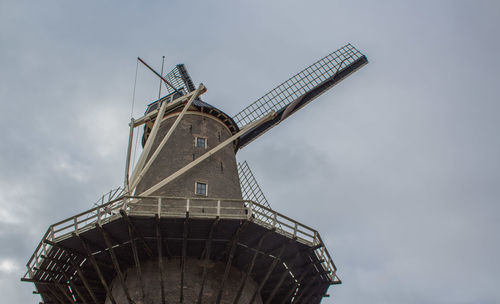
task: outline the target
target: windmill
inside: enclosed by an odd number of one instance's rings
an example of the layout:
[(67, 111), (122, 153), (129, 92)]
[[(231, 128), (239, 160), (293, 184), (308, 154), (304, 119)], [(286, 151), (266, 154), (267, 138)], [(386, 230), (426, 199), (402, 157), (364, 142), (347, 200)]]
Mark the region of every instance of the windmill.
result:
[[(368, 62), (366, 57), (351, 45), (347, 44), (311, 65), (232, 116), (205, 102), (200, 97), (207, 90), (202, 83), (196, 88), (184, 65), (178, 65), (164, 76), (139, 59), (167, 85), (167, 95), (149, 104), (143, 117), (131, 120), (123, 189), (112, 191), (93, 208), (50, 226), (27, 264), (28, 270), (22, 281), (33, 282), (44, 303), (249, 303), (319, 303), (326, 295), (330, 285), (342, 283), (336, 274), (337, 269), (317, 231), (272, 209), (262, 193), (246, 161), (237, 165), (235, 154), (240, 150)], [(131, 160), (133, 138), (138, 136), (141, 129), (143, 150), (137, 162)]]

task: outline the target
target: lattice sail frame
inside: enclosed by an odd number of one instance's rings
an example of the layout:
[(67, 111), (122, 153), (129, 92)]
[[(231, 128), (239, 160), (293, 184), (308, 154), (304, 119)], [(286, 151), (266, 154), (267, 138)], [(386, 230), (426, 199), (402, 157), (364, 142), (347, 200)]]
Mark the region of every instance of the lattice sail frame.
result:
[(234, 120), (240, 128), (251, 122), (263, 117), (271, 111), (277, 112), (290, 104), (294, 101), (333, 77), (343, 69), (358, 60), (365, 56), (350, 44), (348, 44), (333, 52), (314, 63), (278, 86), (242, 110), (233, 117)]
[[(256, 180), (253, 174), (246, 161), (242, 163), (238, 163), (238, 172), (242, 194), (244, 200), (254, 201), (270, 209), (272, 209)], [(258, 214), (258, 219), (264, 221), (269, 220), (270, 217), (266, 217), (262, 215)], [(265, 211), (263, 212), (267, 215), (270, 215)]]
[[(173, 86), (180, 91), (183, 89), (188, 92), (192, 92), (196, 89), (186, 69), (183, 64), (179, 64), (169, 72), (163, 77)], [(176, 91), (173, 88), (165, 84), (168, 95)]]

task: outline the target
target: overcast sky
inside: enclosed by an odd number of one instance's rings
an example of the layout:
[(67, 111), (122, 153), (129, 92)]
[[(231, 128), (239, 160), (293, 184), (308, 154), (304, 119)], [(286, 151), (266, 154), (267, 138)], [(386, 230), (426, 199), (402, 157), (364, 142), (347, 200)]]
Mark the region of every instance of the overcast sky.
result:
[[(247, 160), (273, 208), (319, 230), (339, 270), (343, 285), (330, 287), (328, 303), (500, 303), (500, 265), (500, 88), (500, 1), (125, 1), (0, 1), (0, 275), (1, 303), (39, 303), (40, 297), (31, 294), (34, 285), (19, 282), (29, 258), (49, 225), (91, 207), (101, 194), (122, 184), (137, 55), (159, 70), (163, 54), (168, 68), (184, 62), (195, 83), (203, 82), (208, 89), (203, 99), (232, 115), (298, 71), (349, 41), (369, 57), (369, 64), (237, 154), (239, 161)], [(140, 67), (133, 115), (138, 118), (158, 91), (158, 80), (148, 71)]]

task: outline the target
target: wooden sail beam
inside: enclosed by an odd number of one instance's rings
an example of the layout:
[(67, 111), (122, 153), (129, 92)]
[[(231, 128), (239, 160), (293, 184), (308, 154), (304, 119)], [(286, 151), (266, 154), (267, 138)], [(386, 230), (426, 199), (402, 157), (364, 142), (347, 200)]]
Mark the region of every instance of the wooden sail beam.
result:
[(275, 117), (275, 112), (273, 111), (268, 114), (262, 118), (247, 125), (241, 130), (221, 143), (204, 154), (169, 176), (140, 194), (140, 196), (146, 196), (151, 194), (186, 172), (203, 161), (217, 152), (235, 140), (241, 135)]
[(145, 163), (154, 141), (159, 129), (161, 123), (161, 119), (165, 112), (167, 103), (165, 100), (161, 105), (158, 115), (158, 119), (156, 119), (150, 134), (147, 141), (134, 169), (131, 177), (130, 182), (133, 185), (138, 176), (142, 169)]
[(124, 185), (124, 192), (130, 194), (129, 186), (129, 177), (130, 169), (131, 153), (133, 140), (134, 132), (134, 120), (135, 119), (131, 118), (129, 136), (126, 158), (125, 170)]
[[(148, 170), (167, 142), (175, 130), (189, 108), (195, 99), (199, 96), (202, 91), (207, 89), (201, 83), (198, 88), (188, 101), (184, 106), (181, 112), (177, 117), (173, 125), (169, 129), (167, 133), (157, 147), (154, 152), (141, 170), (137, 177), (133, 180), (130, 187), (130, 191), (133, 192)], [(161, 123), (163, 116), (164, 115), (160, 115), (155, 122), (155, 126), (157, 122)], [(155, 140), (152, 137), (151, 140)], [(148, 137), (148, 141), (150, 140)]]
[[(134, 128), (142, 125), (148, 121), (155, 119), (158, 115), (159, 109), (156, 109), (152, 111), (139, 118), (134, 120), (134, 125), (133, 123)], [(190, 98), (194, 93), (195, 95), (195, 91), (192, 91), (192, 92), (172, 100), (167, 103), (166, 110), (167, 112), (175, 108), (180, 105), (186, 100)], [(201, 92), (198, 94), (201, 95), (207, 91), (205, 90)], [(159, 100), (165, 102), (166, 98), (163, 98)], [(171, 98), (173, 97), (172, 95)]]

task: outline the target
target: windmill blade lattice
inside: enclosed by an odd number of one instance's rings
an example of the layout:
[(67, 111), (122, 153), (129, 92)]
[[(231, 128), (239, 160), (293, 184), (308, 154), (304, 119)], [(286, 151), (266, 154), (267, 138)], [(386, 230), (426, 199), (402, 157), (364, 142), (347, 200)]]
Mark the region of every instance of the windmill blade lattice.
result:
[(277, 117), (269, 123), (254, 130), (241, 137), (239, 145), (240, 148), (244, 146), (260, 135), (321, 94), (362, 66), (368, 62), (366, 57), (349, 43), (341, 48), (335, 51), (314, 63), (278, 86), (238, 113), (233, 118), (237, 125), (241, 128), (250, 123), (263, 117), (273, 110), (277, 113)]
[[(194, 91), (196, 89), (186, 69), (183, 64), (179, 64), (167, 74), (163, 77), (178, 90), (182, 90), (183, 89), (188, 92)], [(168, 94), (175, 92), (173, 88), (166, 86)]]
[[(243, 200), (250, 200), (258, 203), (270, 209), (271, 209), (270, 205), (267, 200), (262, 191), (255, 178), (246, 161), (242, 163), (238, 163), (238, 173), (242, 192)], [(266, 217), (262, 215), (257, 214), (256, 217), (260, 220), (266, 222), (270, 224), (269, 220), (270, 216)], [(260, 211), (266, 214), (270, 215), (271, 213), (264, 210)]]

